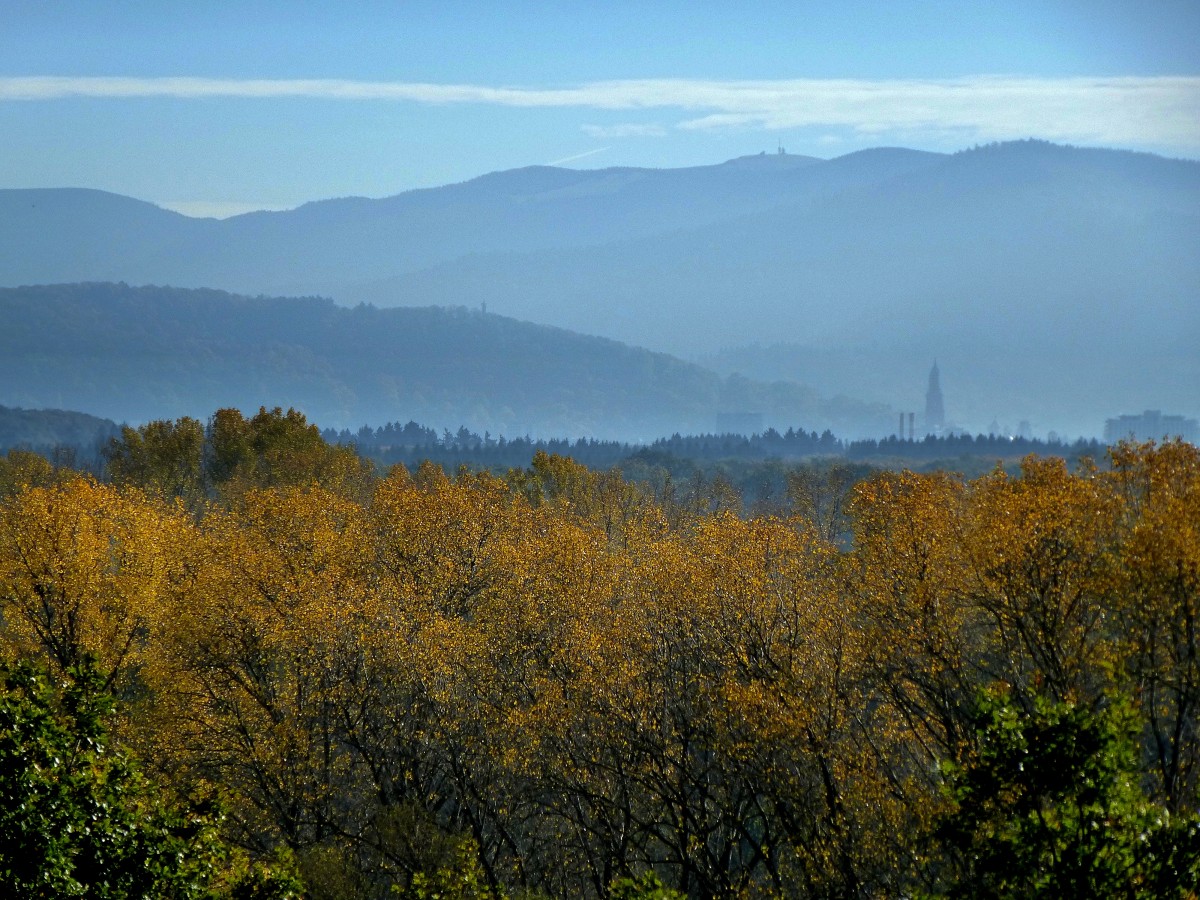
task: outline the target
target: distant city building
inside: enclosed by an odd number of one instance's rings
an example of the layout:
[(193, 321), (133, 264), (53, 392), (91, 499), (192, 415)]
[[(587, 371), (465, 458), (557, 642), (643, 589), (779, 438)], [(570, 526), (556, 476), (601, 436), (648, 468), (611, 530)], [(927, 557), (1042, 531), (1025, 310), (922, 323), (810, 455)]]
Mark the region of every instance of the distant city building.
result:
[(1196, 420), (1179, 415), (1164, 415), (1160, 410), (1147, 410), (1140, 414), (1129, 414), (1106, 420), (1104, 436), (1106, 442), (1115, 443), (1125, 439), (1150, 440), (1179, 437), (1191, 443), (1200, 443), (1200, 426)]
[(930, 433), (938, 433), (945, 427), (945, 414), (942, 394), (939, 381), (939, 370), (936, 361), (930, 370), (925, 409), (925, 428)]
[(748, 436), (764, 432), (762, 413), (746, 412), (731, 412), (729, 413), (718, 413), (716, 417), (716, 433), (721, 434), (738, 434)]

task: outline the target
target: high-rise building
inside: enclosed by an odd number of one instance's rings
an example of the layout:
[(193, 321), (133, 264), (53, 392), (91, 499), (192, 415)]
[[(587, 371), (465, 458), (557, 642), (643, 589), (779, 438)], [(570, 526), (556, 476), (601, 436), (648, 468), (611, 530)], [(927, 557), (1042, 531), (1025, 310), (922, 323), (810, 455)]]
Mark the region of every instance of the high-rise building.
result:
[(926, 396), (925, 415), (925, 426), (927, 431), (931, 433), (941, 432), (945, 424), (945, 414), (942, 394), (939, 381), (939, 370), (935, 360), (929, 375), (928, 387)]
[(1193, 443), (1200, 441), (1200, 426), (1196, 420), (1180, 415), (1163, 414), (1160, 410), (1147, 410), (1140, 414), (1120, 416), (1106, 421), (1104, 436), (1107, 443), (1115, 443), (1123, 439), (1148, 440), (1161, 440), (1179, 437), (1186, 441)]

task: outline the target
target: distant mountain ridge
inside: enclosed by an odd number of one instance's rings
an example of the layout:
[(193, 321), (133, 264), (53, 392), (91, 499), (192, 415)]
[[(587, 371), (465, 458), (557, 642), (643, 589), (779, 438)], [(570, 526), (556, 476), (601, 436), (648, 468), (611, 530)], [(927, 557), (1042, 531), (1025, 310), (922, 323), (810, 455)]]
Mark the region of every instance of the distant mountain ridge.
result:
[[(920, 408), (923, 373), (936, 355), (948, 377), (947, 414), (957, 423), (979, 431), (994, 417), (1077, 434), (1097, 434), (1107, 416), (1156, 407), (1194, 416), (1200, 407), (1200, 162), (1023, 140), (944, 155), (893, 148), (867, 150), (825, 161), (769, 154), (679, 170), (525, 168), (377, 200), (354, 198), (314, 202), (288, 212), (247, 214), (222, 221), (191, 219), (115, 195), (78, 191), (0, 191), (0, 285), (97, 280), (213, 287), (250, 294), (322, 294), (346, 305), (474, 307), (687, 357), (711, 359), (725, 371), (802, 382), (826, 396), (842, 393), (905, 409)], [(796, 350), (756, 356), (754, 346), (788, 344)]]
[[(114, 194), (78, 189), (0, 190), (0, 240), (14, 251), (0, 257), (0, 286), (103, 280), (218, 288), (246, 293), (336, 293), (339, 286), (411, 272), (476, 254), (587, 246), (665, 233), (734, 217), (839, 189), (836, 170), (827, 178), (825, 162), (810, 157), (774, 156), (744, 158), (719, 165), (667, 170), (625, 168), (577, 170), (538, 166), (488, 174), (459, 184), (410, 191), (383, 199), (348, 198), (314, 201), (285, 212), (252, 212), (223, 220), (195, 219)], [(899, 150), (909, 167), (932, 155)]]
[[(1000, 307), (1018, 313), (1011, 323), (1041, 335), (1046, 314), (1059, 317), (1070, 294), (1122, 291), (1120, 300), (1143, 312), (1148, 299), (1165, 313), (1189, 311), (1200, 277), (1200, 173), (1200, 163), (1165, 160), (1147, 155), (1016, 144), (963, 153), (916, 169), (869, 178), (855, 177), (878, 150), (826, 162), (825, 170), (852, 169), (835, 190), (800, 201), (781, 202), (770, 209), (645, 239), (521, 254), (483, 254), (347, 291), (347, 296), (379, 303), (416, 296), (439, 304), (451, 297), (484, 297), (507, 313), (678, 352), (697, 346), (710, 351), (724, 344), (777, 338), (780, 327), (837, 338), (876, 331), (883, 317), (898, 318), (907, 333)], [(644, 339), (673, 329), (674, 343)], [(1032, 311), (1020, 307), (1031, 296), (1039, 305)]]

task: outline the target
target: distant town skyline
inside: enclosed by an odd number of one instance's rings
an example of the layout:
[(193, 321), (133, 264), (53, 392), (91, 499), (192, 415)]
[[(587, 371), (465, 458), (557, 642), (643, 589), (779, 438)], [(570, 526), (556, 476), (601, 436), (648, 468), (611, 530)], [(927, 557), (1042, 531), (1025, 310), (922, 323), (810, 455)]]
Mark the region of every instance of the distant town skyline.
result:
[(1052, 0), (999, 4), (937, 0), (839, 4), (764, 2), (575, 5), (434, 3), (125, 3), (118, 5), (69, 0), (51, 5), (17, 0), (6, 5), (0, 51), (0, 187), (90, 187), (126, 194), (191, 214), (227, 215), (256, 208), (285, 208), (336, 195), (384, 196), (526, 165), (677, 167), (712, 163), (785, 145), (789, 152), (828, 157), (883, 144), (949, 152), (983, 142), (1029, 137), (1200, 158), (1200, 62), (1193, 43), (1200, 32), (1200, 3), (1169, 0), (1153, 3)]

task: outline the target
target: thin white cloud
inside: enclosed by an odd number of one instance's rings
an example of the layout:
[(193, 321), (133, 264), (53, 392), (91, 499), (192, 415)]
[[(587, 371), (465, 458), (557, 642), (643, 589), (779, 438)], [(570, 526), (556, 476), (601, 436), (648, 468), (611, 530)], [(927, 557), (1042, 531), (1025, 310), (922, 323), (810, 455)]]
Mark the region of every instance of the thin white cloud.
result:
[(600, 139), (617, 139), (631, 137), (664, 137), (668, 132), (664, 126), (657, 124), (629, 123), (620, 123), (606, 126), (590, 124), (581, 125), (581, 130), (589, 136)]
[(684, 129), (747, 128), (785, 129), (808, 126), (845, 126), (870, 135), (897, 130), (923, 130), (962, 131), (977, 138), (994, 139), (1032, 135), (1045, 138), (1114, 143), (1152, 143), (1183, 148), (1200, 148), (1200, 78), (1170, 78), (1042, 79), (983, 78), (924, 82), (823, 82), (813, 89), (784, 96), (759, 95), (760, 103), (733, 110), (729, 107), (679, 123)]
[[(746, 128), (779, 130), (801, 127), (844, 127), (876, 133), (930, 129), (961, 132), (965, 139), (999, 139), (1029, 135), (1060, 140), (1149, 145), (1190, 150), (1200, 149), (1200, 77), (1033, 78), (984, 76), (943, 80), (844, 80), (714, 81), (674, 79), (609, 81), (548, 88), (334, 80), (239, 80), (191, 78), (49, 77), (0, 78), (0, 101), (40, 101), (76, 97), (103, 98), (305, 98), (400, 101), (433, 104), (480, 104), (530, 108), (584, 108), (596, 110), (674, 109), (685, 113), (675, 127), (691, 130)], [(594, 125), (596, 129), (629, 127)]]
[(547, 166), (558, 166), (592, 156), (606, 151), (611, 148), (603, 147), (587, 151), (546, 163)]

